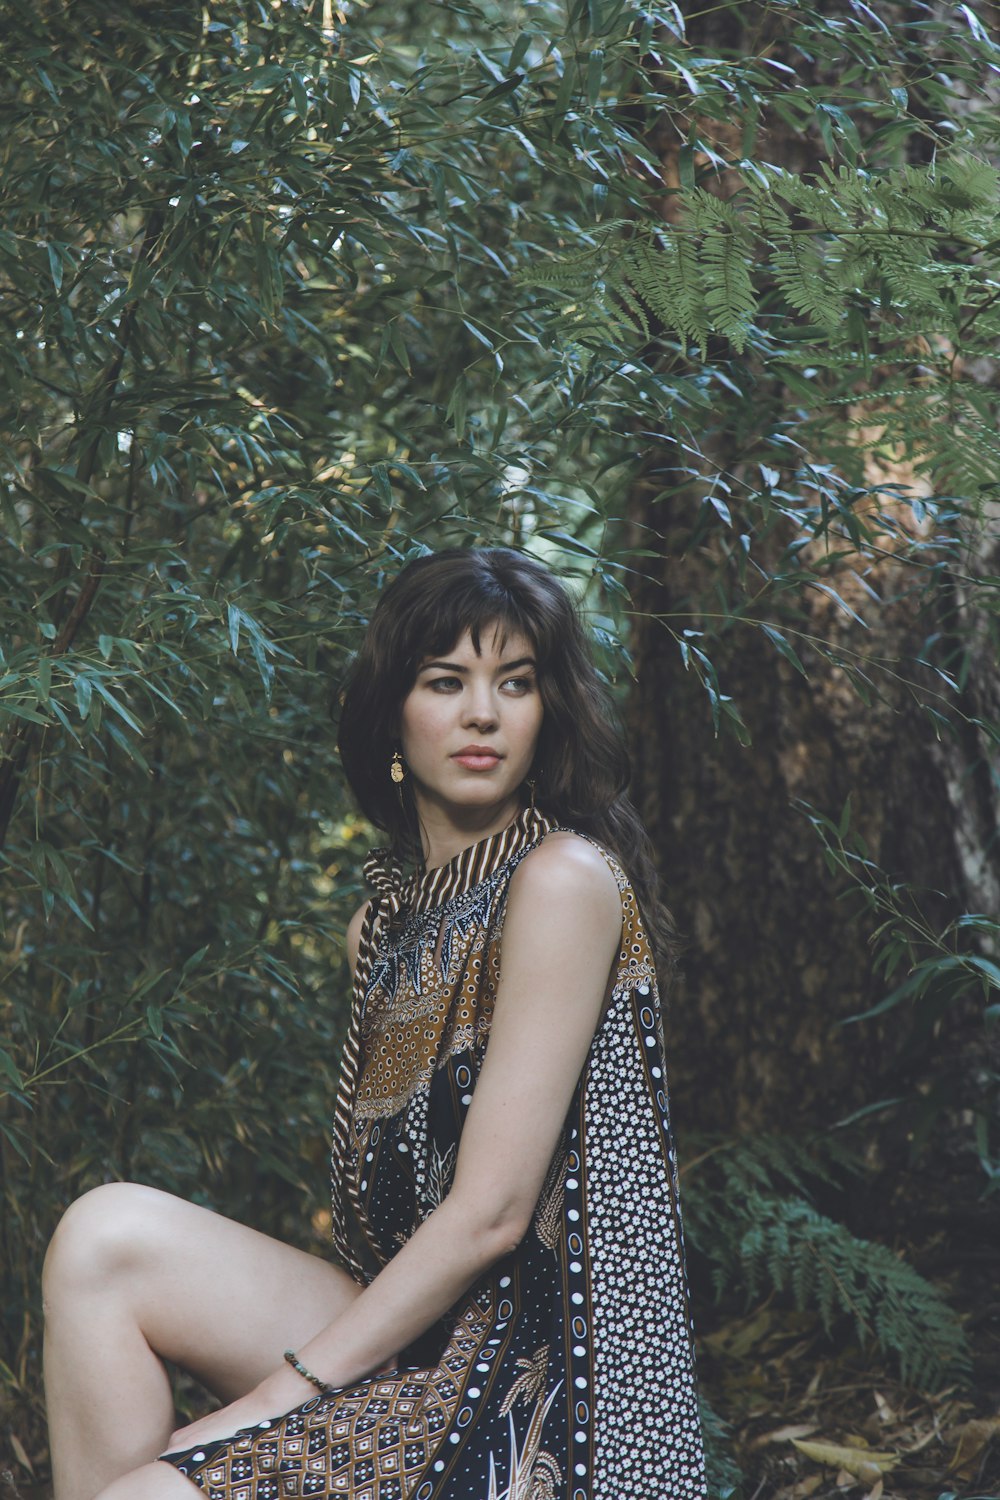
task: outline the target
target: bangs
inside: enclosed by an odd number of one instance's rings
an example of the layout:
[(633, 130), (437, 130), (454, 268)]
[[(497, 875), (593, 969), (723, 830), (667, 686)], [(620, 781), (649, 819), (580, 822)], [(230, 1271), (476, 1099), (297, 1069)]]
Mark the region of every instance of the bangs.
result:
[(543, 622), (505, 587), (492, 581), (484, 587), (482, 580), (470, 581), (471, 585), (429, 602), (426, 608), (418, 609), (409, 623), (408, 664), (409, 674), (414, 678), (421, 662), (428, 657), (439, 657), (447, 654), (468, 630), (476, 654), (481, 656), (484, 637), (491, 642), (498, 653), (503, 652), (511, 636), (522, 635), (532, 644), (540, 668), (547, 653)]

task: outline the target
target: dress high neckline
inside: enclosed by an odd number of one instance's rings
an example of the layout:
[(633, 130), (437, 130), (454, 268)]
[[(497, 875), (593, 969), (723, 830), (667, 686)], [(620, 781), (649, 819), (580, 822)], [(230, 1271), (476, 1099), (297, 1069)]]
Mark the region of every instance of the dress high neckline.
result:
[(489, 876), (512, 856), (538, 841), (557, 826), (556, 822), (529, 805), (523, 809), (506, 827), (464, 848), (444, 864), (427, 870), (420, 867), (408, 873), (387, 848), (372, 849), (363, 867), (365, 878), (387, 902), (393, 915), (404, 909), (412, 915), (422, 914), (461, 895)]

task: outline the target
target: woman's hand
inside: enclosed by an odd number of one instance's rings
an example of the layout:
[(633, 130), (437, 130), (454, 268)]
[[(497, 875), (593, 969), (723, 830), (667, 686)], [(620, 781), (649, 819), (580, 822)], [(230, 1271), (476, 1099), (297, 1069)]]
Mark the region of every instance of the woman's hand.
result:
[(248, 1393), (229, 1404), (173, 1432), (164, 1452), (176, 1452), (198, 1447), (218, 1439), (230, 1437), (240, 1430), (257, 1427), (262, 1423), (280, 1417), (319, 1393), (289, 1368), (284, 1366), (267, 1377)]
[[(318, 1391), (286, 1365), (274, 1372), (246, 1395), (212, 1413), (174, 1431), (164, 1452), (171, 1453), (195, 1448), (222, 1438), (232, 1437), (239, 1430), (258, 1427), (265, 1421), (273, 1421), (317, 1395)], [(373, 1378), (392, 1373), (396, 1368), (399, 1356), (393, 1356), (375, 1371)]]

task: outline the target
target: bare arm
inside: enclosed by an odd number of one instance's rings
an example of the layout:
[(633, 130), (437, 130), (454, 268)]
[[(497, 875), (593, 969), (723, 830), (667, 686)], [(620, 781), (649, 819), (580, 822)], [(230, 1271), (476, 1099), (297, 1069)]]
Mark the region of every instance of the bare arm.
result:
[[(512, 878), (503, 932), (502, 974), (487, 1051), (465, 1123), (451, 1192), (352, 1304), (297, 1352), (304, 1365), (333, 1386), (348, 1385), (367, 1375), (429, 1328), (492, 1263), (514, 1248), (527, 1229), (601, 1013), (609, 971), (620, 941), (621, 907), (617, 884), (601, 854), (571, 834), (554, 834), (524, 859)], [(262, 1418), (288, 1409), (307, 1398), (309, 1387), (288, 1368), (274, 1372), (245, 1398), (189, 1429), (200, 1443)]]

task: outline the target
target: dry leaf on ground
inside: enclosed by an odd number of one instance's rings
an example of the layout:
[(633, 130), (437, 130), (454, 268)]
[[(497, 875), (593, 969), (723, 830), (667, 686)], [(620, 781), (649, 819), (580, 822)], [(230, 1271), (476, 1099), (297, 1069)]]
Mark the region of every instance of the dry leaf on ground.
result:
[(838, 1444), (821, 1442), (810, 1442), (792, 1438), (793, 1445), (807, 1457), (841, 1471), (869, 1485), (874, 1485), (900, 1461), (898, 1455), (892, 1452), (876, 1450), (865, 1447), (850, 1447)]
[(749, 1445), (750, 1449), (754, 1450), (772, 1443), (782, 1442), (798, 1438), (806, 1438), (816, 1431), (816, 1422), (786, 1425), (763, 1433), (755, 1437)]
[(989, 1443), (1000, 1436), (1000, 1416), (972, 1419), (966, 1422), (956, 1433), (958, 1440), (956, 1451), (949, 1465), (949, 1471), (964, 1480), (974, 1478), (980, 1457)]

